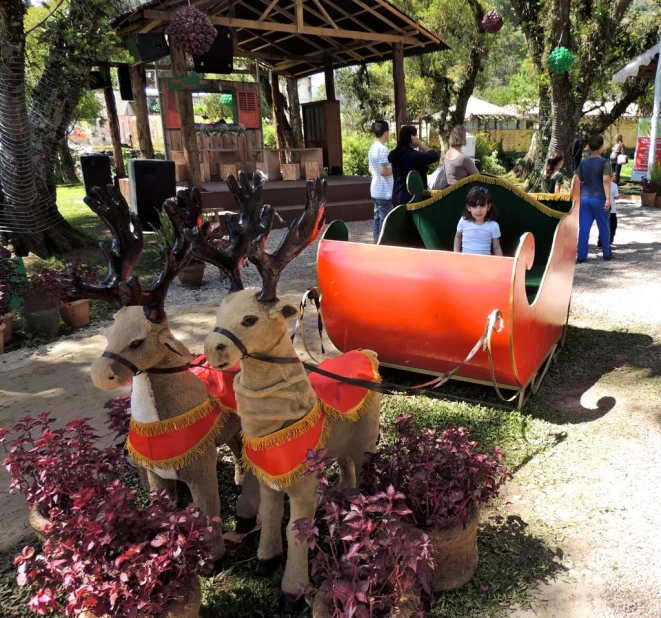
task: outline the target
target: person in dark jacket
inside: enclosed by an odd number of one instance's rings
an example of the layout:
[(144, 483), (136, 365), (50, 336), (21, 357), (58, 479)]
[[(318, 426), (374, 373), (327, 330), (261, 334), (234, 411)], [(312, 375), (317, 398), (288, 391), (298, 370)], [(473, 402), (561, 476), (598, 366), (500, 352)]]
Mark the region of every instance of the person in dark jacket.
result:
[(397, 147), (389, 153), (388, 160), (391, 164), (393, 179), (393, 195), (392, 200), (394, 206), (408, 203), (412, 197), (406, 187), (406, 181), (410, 171), (415, 170), (421, 174), (425, 188), (427, 188), (427, 174), (428, 166), (439, 160), (439, 154), (424, 144), (417, 136), (417, 129), (412, 126), (402, 126), (399, 133)]

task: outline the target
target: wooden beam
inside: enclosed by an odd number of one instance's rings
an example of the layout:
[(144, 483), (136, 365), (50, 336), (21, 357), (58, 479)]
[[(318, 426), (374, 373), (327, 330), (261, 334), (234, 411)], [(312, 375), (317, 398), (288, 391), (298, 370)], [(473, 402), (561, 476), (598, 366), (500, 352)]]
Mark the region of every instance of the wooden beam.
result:
[(333, 63), (332, 57), (328, 54), (324, 56), (324, 69), (326, 92), (326, 99), (329, 101), (336, 101), (334, 80)]
[(140, 150), (142, 159), (154, 159), (154, 153), (150, 130), (148, 110), (146, 94), (146, 77), (144, 65), (136, 65), (129, 68), (133, 98), (133, 105), (136, 115), (136, 123)]
[(263, 22), (278, 2), (280, 0), (272, 0), (264, 12), (260, 17), (258, 20), (259, 22)]
[(108, 124), (111, 136), (114, 162), (118, 178), (126, 178), (126, 172), (123, 160), (119, 122), (115, 100), (112, 85), (104, 89), (104, 94), (108, 120)]
[(369, 6), (360, 0), (353, 0), (356, 4), (376, 17), (388, 25), (392, 28), (396, 30), (401, 29), (397, 25), (382, 15), (375, 9)]
[(393, 45), (393, 72), (394, 92), (395, 112), (396, 130), (398, 135), (401, 128), (406, 122), (406, 94), (404, 70), (404, 59), (403, 46), (400, 42)]
[(304, 31), (305, 26), (304, 15), (303, 0), (295, 0), (297, 30), (299, 33)]
[[(188, 169), (188, 176), (189, 184), (202, 189), (202, 182), (196, 132), (194, 121), (192, 94), (189, 90), (176, 91), (181, 128), (181, 133), (185, 159)], [(184, 50), (176, 45), (170, 44), (170, 54), (173, 76), (187, 76), (186, 57)]]
[(417, 22), (409, 17), (404, 13), (400, 11), (386, 0), (374, 0), (385, 9), (398, 17), (407, 23), (424, 36), (430, 40), (428, 42), (439, 44), (437, 43), (442, 43), (441, 39), (432, 33)]
[(315, 5), (317, 6), (319, 10), (323, 15), (326, 20), (333, 28), (337, 30), (339, 28), (332, 19), (324, 7), (319, 0), (314, 0)]
[[(315, 36), (361, 40), (418, 45), (422, 44), (420, 40), (410, 36), (338, 29), (315, 27), (304, 25), (303, 30), (299, 32), (297, 24), (285, 24), (276, 22), (240, 19), (233, 19), (215, 16), (209, 17), (214, 24), (234, 28), (244, 28), (250, 30), (260, 30), (274, 32), (300, 33)], [(145, 18), (150, 19), (170, 20), (173, 16), (173, 12), (160, 11), (144, 9)]]

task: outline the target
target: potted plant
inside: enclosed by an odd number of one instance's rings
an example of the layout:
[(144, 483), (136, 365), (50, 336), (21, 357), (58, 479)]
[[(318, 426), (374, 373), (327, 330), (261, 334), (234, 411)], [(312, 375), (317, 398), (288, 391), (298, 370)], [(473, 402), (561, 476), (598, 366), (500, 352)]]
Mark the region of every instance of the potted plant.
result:
[(22, 313), (32, 333), (57, 335), (59, 329), (59, 304), (61, 297), (61, 287), (58, 281), (59, 270), (48, 268), (42, 268), (33, 272), (28, 278), (27, 282), (22, 285), (22, 298), (23, 302)]
[(502, 456), (497, 446), (491, 455), (478, 453), (476, 442), (470, 441), (466, 428), (449, 427), (439, 435), (432, 429), (417, 430), (409, 415), (398, 417), (394, 439), (368, 458), (365, 468), (364, 487), (371, 493), (393, 485), (395, 490), (404, 494), (411, 513), (409, 517), (412, 523), (429, 536), (435, 568), (431, 575), (432, 587), (435, 592), (459, 588), (470, 580), (478, 564), (477, 533), (480, 506), (496, 496), (505, 479), (512, 475), (499, 464)]
[(641, 179), (641, 204), (644, 206), (654, 206), (658, 187), (649, 179), (644, 175)]
[[(65, 324), (73, 328), (81, 328), (90, 324), (90, 314), (89, 299), (80, 299), (69, 302), (66, 290), (63, 290), (60, 300), (59, 310), (60, 316)], [(89, 283), (95, 283), (99, 277), (99, 268), (95, 265), (85, 265), (78, 263), (67, 269), (68, 275), (78, 280)]]
[(9, 343), (13, 336), (13, 320), (16, 312), (12, 310), (11, 302), (13, 298), (18, 296), (21, 278), (16, 269), (16, 266), (9, 253), (3, 253), (0, 257), (0, 282), (3, 286), (3, 297), (0, 301), (0, 323), (4, 324), (3, 337), (4, 344)]
[(72, 496), (73, 510), (69, 518), (59, 518), (51, 524), (40, 555), (31, 547), (27, 547), (14, 558), (18, 568), (17, 582), (22, 586), (29, 586), (33, 594), (29, 608), (42, 615), (58, 612), (83, 618), (123, 618), (130, 616), (145, 618), (199, 618), (201, 595), (198, 574), (209, 575), (213, 568), (214, 531), (210, 521), (193, 504), (181, 510), (162, 492), (150, 494), (150, 505), (143, 509), (135, 492), (117, 480), (105, 487), (83, 487)]
[(319, 480), (319, 505), (322, 513), (318, 519), (309, 520), (299, 519), (294, 524), (298, 539), (307, 542), (314, 553), (311, 563), (312, 581), (320, 587), (309, 586), (300, 592), (313, 607), (313, 618), (387, 618), (393, 616), (404, 618), (421, 614), (421, 591), (430, 591), (428, 570), (432, 567), (429, 538), (415, 533), (405, 525), (404, 518), (411, 513), (404, 500), (405, 496), (390, 486), (384, 491), (371, 495), (341, 487), (329, 487), (325, 471), (334, 460), (326, 458), (326, 453), (323, 449), (315, 453), (309, 451), (306, 474), (316, 474)]
[[(202, 287), (205, 268), (205, 262), (191, 258), (187, 264), (178, 272), (177, 276), (182, 285), (186, 287)], [(160, 228), (151, 226), (154, 231), (157, 240), (160, 246), (172, 248), (175, 242), (175, 235), (171, 220), (165, 211), (159, 211)]]
[(656, 189), (655, 199), (653, 205), (657, 207), (661, 207), (661, 162), (655, 161), (652, 166), (650, 170), (650, 179), (651, 183)]
[(74, 508), (73, 496), (84, 488), (103, 487), (128, 470), (126, 459), (121, 451), (115, 448), (99, 449), (96, 445), (97, 435), (95, 429), (84, 419), (75, 419), (58, 428), (53, 427), (56, 421), (48, 411), (36, 418), (22, 417), (12, 429), (0, 428), (0, 443), (7, 457), (3, 462), (11, 477), (10, 493), (18, 492), (24, 495), (31, 513), (30, 522), (38, 535), (43, 538), (47, 523), (54, 518), (65, 519), (71, 516)]

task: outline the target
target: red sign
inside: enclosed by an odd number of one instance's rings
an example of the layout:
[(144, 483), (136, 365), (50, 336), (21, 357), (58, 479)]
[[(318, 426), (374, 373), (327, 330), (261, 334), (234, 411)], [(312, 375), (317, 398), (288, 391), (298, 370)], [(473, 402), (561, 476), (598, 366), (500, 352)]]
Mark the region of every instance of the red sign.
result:
[[(647, 173), (648, 171), (648, 163), (650, 144), (650, 137), (644, 137), (638, 136), (633, 169), (634, 172)], [(656, 144), (656, 160), (661, 162), (661, 139), (657, 139)]]

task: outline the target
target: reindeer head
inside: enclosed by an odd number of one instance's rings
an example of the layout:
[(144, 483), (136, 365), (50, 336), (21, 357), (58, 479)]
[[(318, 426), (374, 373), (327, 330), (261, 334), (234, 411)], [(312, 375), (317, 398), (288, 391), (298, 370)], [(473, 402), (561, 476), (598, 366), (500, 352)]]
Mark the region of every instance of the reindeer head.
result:
[(288, 339), (287, 321), (298, 316), (298, 308), (277, 299), (277, 283), (287, 264), (316, 239), (325, 222), (324, 211), (326, 199), (326, 182), (316, 178), (307, 182), (307, 196), (305, 209), (301, 216), (289, 226), (277, 249), (271, 253), (266, 251), (265, 246), (268, 233), (261, 233), (251, 244), (248, 256), (259, 272), (263, 283), (262, 290), (249, 289), (229, 294), (223, 298), (217, 311), (216, 330), (205, 338), (205, 353), (210, 364), (218, 368), (231, 366), (248, 353), (252, 355), (269, 355), (283, 341)]
[(64, 281), (70, 287), (69, 298), (91, 298), (104, 300), (122, 308), (115, 314), (115, 321), (107, 336), (108, 342), (103, 356), (92, 364), (92, 378), (95, 386), (105, 391), (118, 388), (139, 371), (146, 371), (159, 364), (182, 365), (190, 360), (190, 353), (185, 346), (176, 340), (170, 331), (164, 308), (168, 288), (178, 272), (190, 259), (190, 247), (184, 236), (184, 228), (196, 227), (201, 211), (201, 201), (198, 189), (178, 192), (177, 197), (166, 200), (164, 207), (171, 220), (175, 234), (175, 246), (161, 248), (162, 269), (154, 285), (146, 291), (142, 289), (139, 278), (130, 275), (142, 252), (143, 242), (142, 228), (136, 215), (131, 214), (124, 198), (111, 184), (104, 190), (94, 188), (85, 203), (102, 218), (111, 231), (113, 239), (109, 247), (103, 242), (100, 247), (108, 262), (108, 275), (102, 283), (91, 285), (71, 277)]

